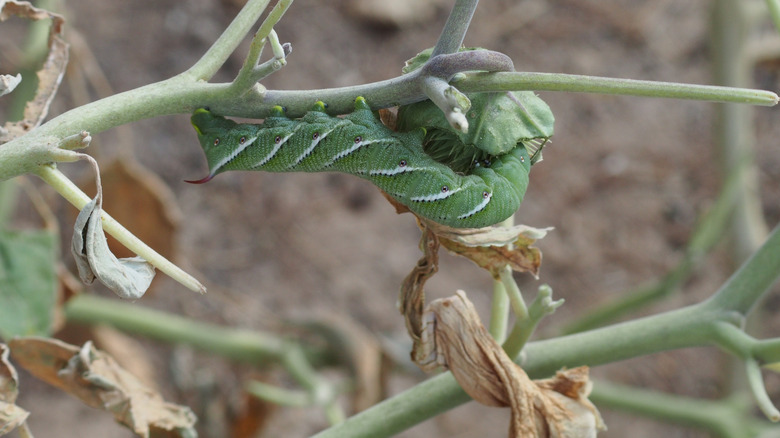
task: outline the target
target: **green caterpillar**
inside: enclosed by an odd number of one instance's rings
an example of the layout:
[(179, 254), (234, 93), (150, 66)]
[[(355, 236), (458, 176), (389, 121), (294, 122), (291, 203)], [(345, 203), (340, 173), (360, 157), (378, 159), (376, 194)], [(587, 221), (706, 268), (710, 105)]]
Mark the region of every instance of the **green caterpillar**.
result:
[(293, 120), (285, 116), (282, 108), (277, 106), (262, 124), (237, 123), (204, 109), (196, 109), (191, 119), (207, 158), (209, 169), (208, 177), (190, 183), (205, 183), (221, 172), (232, 170), (261, 170), (273, 172), (301, 171), (306, 172), (334, 171), (352, 174), (368, 180), (418, 215), (444, 225), (459, 228), (477, 228), (493, 225), (509, 217), (519, 208), (528, 185), (531, 160), (523, 143), (489, 162), (477, 163), (466, 173), (457, 173), (447, 166), (434, 160), (423, 151), (424, 128), (402, 133), (391, 131), (376, 118), (364, 98), (358, 97), (355, 102), (355, 111), (341, 118), (326, 115), (324, 103), (320, 102), (302, 118)]

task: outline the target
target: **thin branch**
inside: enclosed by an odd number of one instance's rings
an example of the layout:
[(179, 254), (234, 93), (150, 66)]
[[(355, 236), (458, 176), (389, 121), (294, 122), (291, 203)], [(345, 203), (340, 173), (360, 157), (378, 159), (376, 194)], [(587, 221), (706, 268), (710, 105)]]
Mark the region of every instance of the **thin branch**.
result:
[(459, 50), (462, 44), (479, 0), (456, 0), (450, 15), (434, 48), (431, 57), (443, 54), (455, 53)]
[(212, 78), (238, 46), (242, 40), (257, 21), (271, 0), (249, 0), (240, 11), (228, 27), (220, 36), (217, 40), (198, 61), (183, 74), (196, 79), (206, 81)]
[(759, 408), (771, 422), (775, 422), (780, 421), (780, 412), (773, 404), (768, 394), (761, 374), (761, 370), (756, 360), (751, 358), (745, 361), (746, 370), (749, 386), (757, 402)]
[(645, 97), (653, 97), (720, 102), (728, 102), (768, 106), (775, 106), (780, 100), (777, 94), (770, 91), (741, 88), (651, 81), (553, 73), (519, 72), (498, 72), (496, 73), (466, 73), (455, 78), (451, 83), (463, 92), (512, 91), (524, 90), (578, 92)]

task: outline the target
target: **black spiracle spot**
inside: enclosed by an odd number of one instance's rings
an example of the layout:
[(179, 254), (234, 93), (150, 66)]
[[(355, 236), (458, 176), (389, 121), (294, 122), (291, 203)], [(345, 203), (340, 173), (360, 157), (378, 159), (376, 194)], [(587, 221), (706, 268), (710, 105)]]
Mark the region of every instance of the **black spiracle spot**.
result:
[(356, 136), (353, 143), (358, 144), (362, 142), (362, 137), (360, 136)]
[(220, 142), (220, 138), (215, 138), (213, 142), (213, 146), (218, 146)]
[(483, 191), (482, 195), (483, 199), (486, 199), (490, 197), (490, 193), (487, 191)]
[(275, 143), (278, 144), (280, 143), (282, 138), (280, 137), (282, 136), (276, 136), (274, 140)]
[(243, 145), (246, 141), (246, 137), (245, 136), (241, 136), (239, 140), (239, 144)]
[(403, 159), (399, 161), (399, 167), (406, 167), (408, 163), (407, 164), (407, 160)]
[(314, 132), (312, 135), (312, 139), (315, 140), (319, 138), (319, 134), (318, 132)]
[(441, 187), (441, 192), (443, 193), (447, 193), (449, 191), (449, 187), (445, 185)]

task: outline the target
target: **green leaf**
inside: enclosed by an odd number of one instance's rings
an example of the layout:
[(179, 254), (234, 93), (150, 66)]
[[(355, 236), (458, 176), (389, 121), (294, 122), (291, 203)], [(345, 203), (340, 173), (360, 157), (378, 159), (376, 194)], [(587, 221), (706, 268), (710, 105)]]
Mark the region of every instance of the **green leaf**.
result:
[(0, 337), (7, 340), (14, 336), (33, 335), (48, 336), (52, 328), (53, 310), (56, 303), (56, 294), (57, 278), (55, 270), (58, 250), (58, 238), (55, 233), (45, 230), (12, 232), (0, 230)]

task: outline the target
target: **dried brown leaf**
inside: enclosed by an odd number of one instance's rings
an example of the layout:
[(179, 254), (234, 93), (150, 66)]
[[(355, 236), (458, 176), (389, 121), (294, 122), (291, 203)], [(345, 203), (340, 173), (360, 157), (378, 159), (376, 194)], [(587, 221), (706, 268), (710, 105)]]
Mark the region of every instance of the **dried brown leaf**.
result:
[(62, 16), (33, 6), (28, 2), (9, 0), (4, 3), (0, 12), (0, 21), (4, 21), (11, 16), (16, 16), (33, 20), (51, 19), (51, 24), (48, 42), (48, 53), (41, 69), (37, 72), (38, 80), (38, 86), (34, 98), (26, 104), (22, 121), (6, 123), (5, 130), (0, 130), (0, 143), (6, 142), (27, 132), (38, 126), (46, 116), (51, 102), (56, 94), (63, 77), (68, 60), (68, 44), (61, 38), (65, 21)]
[(15, 76), (11, 75), (0, 75), (0, 96), (10, 93), (18, 86), (22, 78), (20, 73)]
[(18, 395), (18, 375), (15, 369), (10, 363), (8, 359), (10, 349), (4, 344), (0, 344), (0, 435), (3, 435), (15, 429), (23, 424), (29, 415), (29, 412), (16, 405), (15, 402)]
[(553, 378), (537, 382), (532, 381), (522, 369), (512, 361), (483, 326), (473, 305), (461, 290), (455, 296), (433, 301), (426, 309), (427, 323), (422, 339), (434, 359), (425, 364), (428, 369), (437, 364), (448, 367), (463, 389), (474, 399), (485, 405), (511, 407), (512, 415), (509, 436), (527, 438), (582, 438), (595, 437), (598, 431), (604, 428), (600, 415), (587, 398), (590, 390), (587, 366), (560, 372)]
[(479, 266), (489, 271), (494, 278), (499, 278), (499, 274), (508, 264), (514, 271), (529, 272), (537, 278), (542, 259), (542, 255), (539, 249), (532, 246), (536, 240), (544, 237), (550, 228), (539, 229), (522, 225), (511, 227), (491, 227), (476, 229), (456, 229), (435, 224), (428, 224), (438, 236), (442, 245), (448, 250), (471, 260)]
[(420, 245), (423, 255), (407, 277), (403, 280), (399, 296), (399, 309), (404, 317), (408, 332), (414, 343), (411, 355), (414, 362), (419, 364), (426, 361), (427, 352), (418, 348), (423, 330), (423, 323), (422, 318), (425, 302), (424, 286), (426, 281), (438, 271), (438, 256), (439, 240), (430, 229), (424, 228), (421, 238)]
[(14, 404), (0, 401), (0, 435), (5, 435), (23, 424), (29, 415), (29, 412)]
[(116, 421), (124, 425), (140, 436), (195, 436), (194, 427), (196, 417), (188, 407), (174, 404), (165, 401), (160, 394), (150, 389), (123, 368), (109, 355), (92, 347), (89, 341), (82, 348), (54, 339), (27, 337), (12, 340), (9, 344), (14, 359), (23, 367), (36, 377), (58, 388), (75, 396), (90, 406), (112, 412)]
[(10, 350), (8, 348), (5, 344), (0, 344), (0, 401), (10, 403), (14, 403), (18, 395), (18, 375), (15, 369), (8, 360)]

